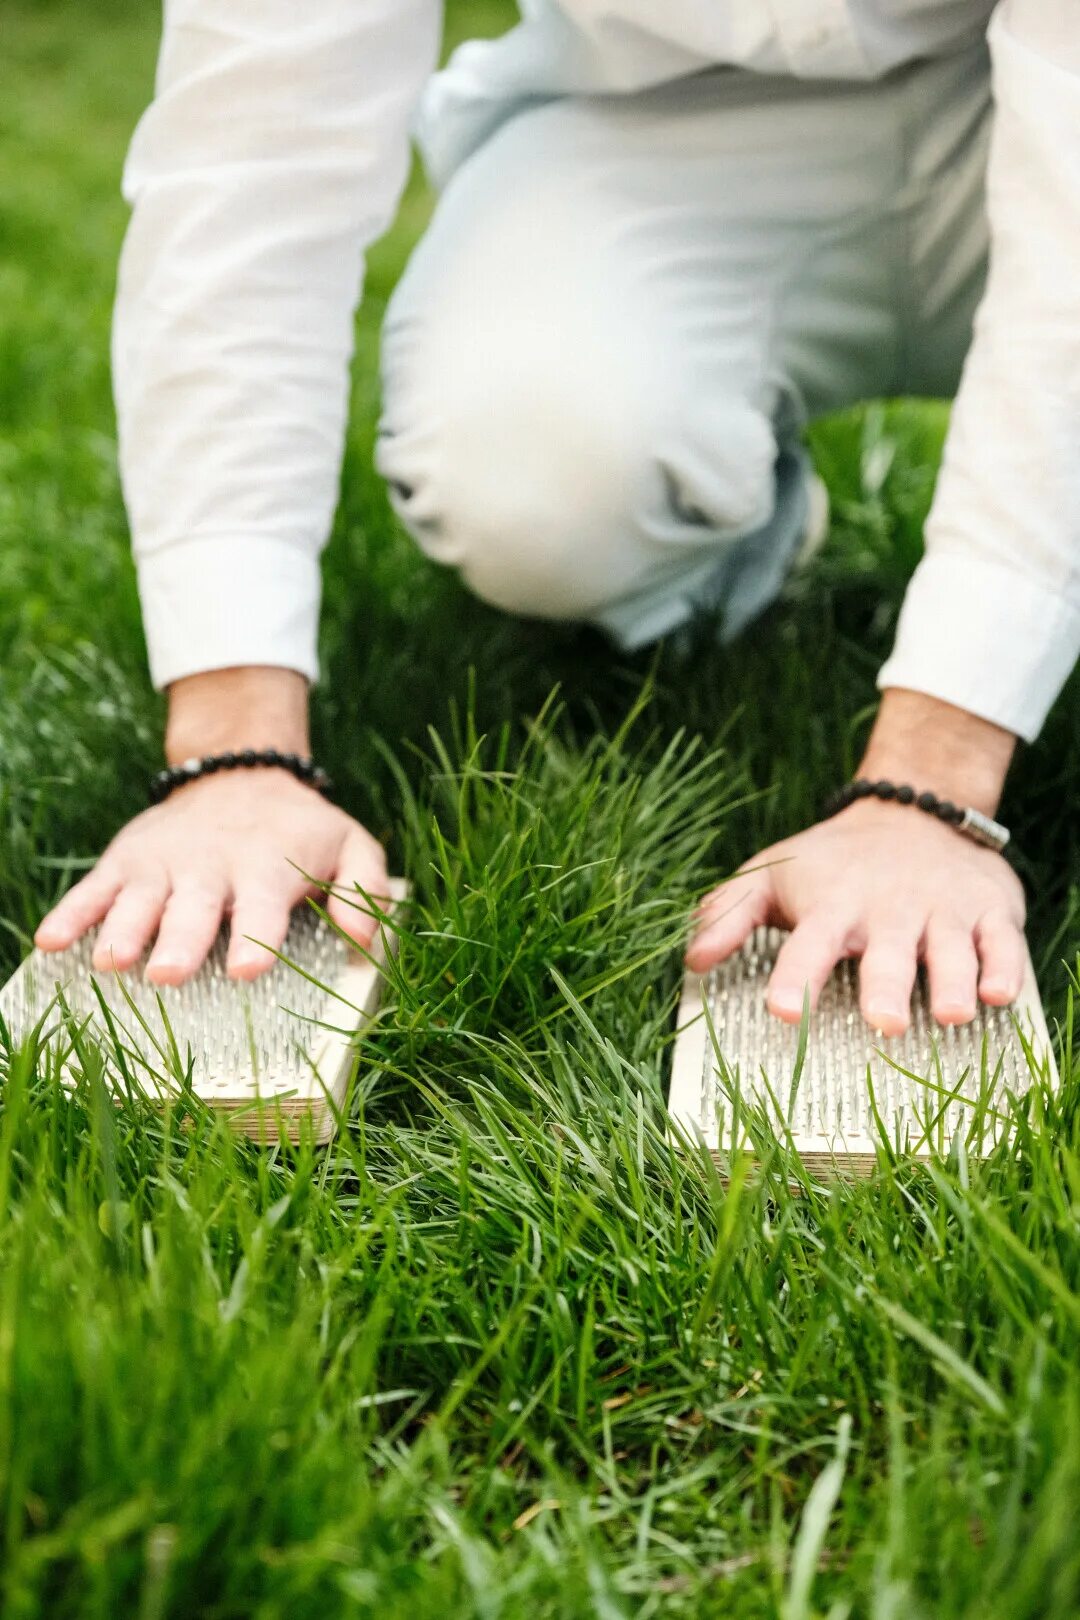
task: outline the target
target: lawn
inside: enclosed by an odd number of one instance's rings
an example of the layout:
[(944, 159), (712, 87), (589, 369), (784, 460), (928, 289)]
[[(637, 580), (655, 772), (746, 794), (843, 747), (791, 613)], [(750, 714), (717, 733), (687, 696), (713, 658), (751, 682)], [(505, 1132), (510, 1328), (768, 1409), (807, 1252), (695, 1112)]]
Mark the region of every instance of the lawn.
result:
[[(783, 1154), (724, 1189), (706, 1161), (671, 1148), (664, 1131), (664, 1089), (685, 912), (694, 895), (766, 842), (797, 828), (856, 759), (932, 489), (945, 408), (894, 401), (815, 426), (812, 445), (834, 496), (834, 530), (818, 564), (756, 630), (729, 650), (618, 659), (594, 635), (519, 624), (480, 607), (404, 543), (370, 468), (378, 319), (429, 203), (417, 175), (395, 231), (372, 253), (340, 510), (330, 551), (317, 743), (349, 807), (382, 835), (416, 886), (396, 992), (368, 1051), (347, 1129), (330, 1150), (258, 1151), (205, 1120), (165, 1120), (134, 1102), (111, 1106), (92, 1056), (72, 1102), (32, 1052), (0, 1054), (0, 1612), (6, 1619), (421, 1617), (872, 1616), (876, 1620), (1066, 1620), (1080, 1613), (1080, 1117), (1068, 968), (1080, 946), (1080, 690), (1075, 681), (1016, 768), (1005, 805), (1031, 900), (1031, 942), (1049, 1012), (1062, 1023), (1064, 1091), (1035, 1101), (1011, 1143), (981, 1166), (960, 1155), (924, 1170), (884, 1163), (870, 1184), (790, 1194)], [(156, 20), (137, 0), (4, 0), (0, 107), (0, 969), (13, 968), (40, 913), (136, 809), (159, 757), (161, 706), (149, 689), (117, 476), (107, 357), (110, 292), (124, 214), (117, 187), (124, 145), (151, 86)], [(497, 30), (505, 13), (482, 0), (452, 7), (452, 31)]]

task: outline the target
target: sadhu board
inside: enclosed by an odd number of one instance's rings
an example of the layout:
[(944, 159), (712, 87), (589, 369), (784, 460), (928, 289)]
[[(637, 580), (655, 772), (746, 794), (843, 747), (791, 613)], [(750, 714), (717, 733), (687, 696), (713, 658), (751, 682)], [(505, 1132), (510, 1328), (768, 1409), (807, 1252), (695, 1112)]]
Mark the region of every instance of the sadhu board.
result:
[(21, 1041), (40, 1024), (39, 1042), (54, 1049), (64, 1081), (73, 1086), (79, 1077), (82, 1028), (99, 1039), (111, 1072), (131, 1075), (141, 1092), (164, 1106), (187, 1086), (201, 1102), (228, 1115), (237, 1130), (259, 1141), (275, 1141), (281, 1131), (296, 1140), (306, 1131), (316, 1143), (332, 1138), (367, 1025), (379, 1007), (388, 955), (395, 946), (394, 919), (408, 891), (404, 881), (392, 880), (389, 916), (368, 951), (355, 950), (309, 905), (297, 908), (278, 959), (261, 977), (246, 983), (229, 978), (225, 970), (227, 934), (223, 928), (202, 970), (181, 986), (155, 986), (144, 978), (145, 961), (123, 974), (93, 972), (91, 965), (96, 929), (65, 952), (32, 952), (0, 992), (0, 1013), (12, 1043)]
[(1029, 957), (1021, 997), (1009, 1008), (980, 1007), (972, 1024), (942, 1027), (931, 1016), (925, 975), (921, 969), (912, 994), (910, 1025), (905, 1035), (887, 1038), (869, 1028), (858, 1009), (856, 963), (844, 960), (833, 972), (808, 1023), (800, 1067), (801, 1027), (781, 1022), (765, 1008), (766, 987), (785, 932), (763, 926), (726, 962), (705, 976), (686, 973), (678, 1016), (668, 1107), (677, 1135), (704, 1143), (719, 1163), (726, 1163), (735, 1149), (752, 1151), (752, 1133), (740, 1116), (751, 1109), (798, 1152), (808, 1173), (824, 1176), (868, 1174), (876, 1164), (880, 1145), (920, 1160), (949, 1149), (958, 1133), (979, 1153), (991, 1147), (1009, 1126), (1005, 1093), (1022, 1096), (1040, 1070), (1056, 1084), (1054, 1052)]

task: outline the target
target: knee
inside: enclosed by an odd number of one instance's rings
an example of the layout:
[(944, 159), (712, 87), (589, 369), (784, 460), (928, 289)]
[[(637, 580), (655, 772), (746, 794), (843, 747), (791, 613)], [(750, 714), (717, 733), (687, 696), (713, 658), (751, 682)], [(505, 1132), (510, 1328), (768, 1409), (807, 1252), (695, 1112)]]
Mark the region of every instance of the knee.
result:
[(401, 519), (429, 557), (455, 568), (476, 596), (506, 611), (540, 618), (602, 620), (610, 603), (709, 565), (719, 546), (764, 524), (773, 503), (775, 442), (768, 419), (739, 401), (697, 400), (680, 413), (616, 351), (601, 355), (567, 347), (529, 326), (506, 333), (502, 342), (465, 344), (457, 355), (431, 356), (409, 381), (407, 367), (385, 383), (386, 411), (376, 459)]
[(507, 611), (550, 618), (584, 618), (611, 593), (612, 548), (630, 526), (632, 509), (646, 496), (650, 436), (647, 399), (612, 364), (589, 361), (566, 335), (525, 318), (501, 326), (489, 316), (481, 328), (428, 331), (420, 353), (409, 355), (407, 334), (391, 327), (384, 338), (384, 415), (375, 457), (399, 516), (429, 557), (455, 568), (475, 595)]
[(701, 560), (723, 539), (749, 532), (769, 516), (775, 437), (767, 416), (736, 386), (719, 398), (688, 354), (676, 355), (655, 312), (641, 307), (642, 291), (612, 264), (601, 274), (583, 259), (573, 231), (562, 229), (560, 251), (538, 252), (533, 212), (523, 224), (511, 207), (478, 243), (463, 247), (446, 225), (426, 238), (391, 302), (383, 330), (383, 413), (376, 457), (399, 515), (426, 553), (455, 568), (475, 594), (505, 610), (539, 617), (597, 619), (609, 603)]

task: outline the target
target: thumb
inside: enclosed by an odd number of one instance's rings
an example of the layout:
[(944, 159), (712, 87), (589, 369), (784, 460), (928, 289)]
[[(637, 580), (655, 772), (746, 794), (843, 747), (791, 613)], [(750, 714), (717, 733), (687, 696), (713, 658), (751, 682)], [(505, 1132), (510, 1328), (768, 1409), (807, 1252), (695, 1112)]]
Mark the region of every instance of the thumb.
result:
[(741, 947), (754, 929), (770, 920), (774, 907), (774, 893), (771, 868), (758, 867), (751, 870), (738, 872), (726, 883), (707, 897), (699, 913), (698, 927), (686, 951), (686, 966), (695, 972), (705, 973)]
[(380, 914), (390, 908), (390, 887), (384, 850), (369, 834), (358, 828), (345, 839), (326, 905), (329, 918), (358, 944), (369, 948), (378, 933)]

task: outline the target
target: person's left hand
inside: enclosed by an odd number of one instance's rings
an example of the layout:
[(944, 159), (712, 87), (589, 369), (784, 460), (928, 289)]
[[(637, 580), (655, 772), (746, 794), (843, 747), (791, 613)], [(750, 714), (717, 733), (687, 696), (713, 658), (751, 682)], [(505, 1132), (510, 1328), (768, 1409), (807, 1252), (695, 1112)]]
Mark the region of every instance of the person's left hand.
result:
[(737, 950), (756, 926), (766, 924), (792, 930), (779, 953), (767, 991), (768, 1010), (788, 1022), (800, 1021), (806, 987), (813, 1007), (837, 960), (859, 957), (860, 1008), (869, 1025), (886, 1036), (902, 1033), (907, 1026), (917, 962), (927, 964), (932, 1015), (942, 1024), (964, 1024), (975, 1016), (978, 998), (990, 1005), (1007, 1005), (1020, 994), (1026, 960), (1024, 895), (1021, 883), (1005, 859), (920, 811), (868, 798), (856, 802), (837, 815), (766, 850), (703, 900), (696, 914), (696, 930), (685, 957), (691, 970), (705, 972)]

